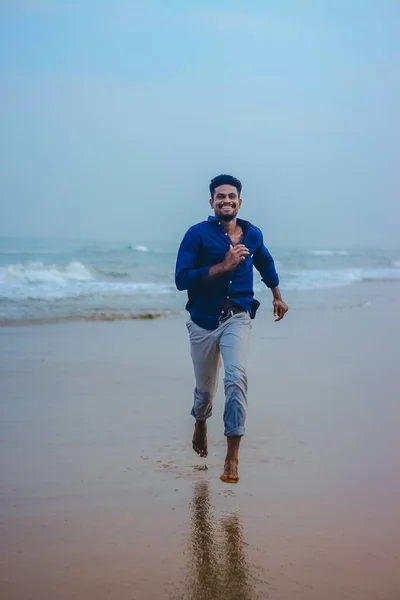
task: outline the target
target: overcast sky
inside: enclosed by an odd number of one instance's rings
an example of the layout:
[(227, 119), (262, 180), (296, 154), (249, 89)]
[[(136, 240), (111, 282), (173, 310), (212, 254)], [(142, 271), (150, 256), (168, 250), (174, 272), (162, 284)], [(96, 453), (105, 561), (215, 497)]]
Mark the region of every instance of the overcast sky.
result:
[(1, 122), (0, 175), (0, 236), (52, 236), (144, 240), (178, 240), (189, 225), (208, 216), (208, 180), (224, 171), (243, 179), (243, 217), (262, 227), (269, 244), (318, 246), (383, 245), (399, 243), (400, 205), (399, 193), (400, 3), (396, 0), (240, 0), (188, 2), (181, 0), (0, 0), (0, 118)]

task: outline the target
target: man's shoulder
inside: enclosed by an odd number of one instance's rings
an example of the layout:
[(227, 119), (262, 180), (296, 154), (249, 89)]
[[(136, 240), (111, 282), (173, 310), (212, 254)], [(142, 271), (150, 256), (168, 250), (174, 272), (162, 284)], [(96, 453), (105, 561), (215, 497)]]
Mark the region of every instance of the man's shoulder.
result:
[(199, 229), (203, 229), (206, 227), (207, 229), (210, 225), (210, 223), (208, 220), (204, 220), (202, 221), (201, 221), (192, 225), (192, 228)]
[(196, 223), (189, 227), (186, 233), (190, 235), (191, 234), (200, 234), (206, 229), (209, 227), (209, 222), (206, 220)]

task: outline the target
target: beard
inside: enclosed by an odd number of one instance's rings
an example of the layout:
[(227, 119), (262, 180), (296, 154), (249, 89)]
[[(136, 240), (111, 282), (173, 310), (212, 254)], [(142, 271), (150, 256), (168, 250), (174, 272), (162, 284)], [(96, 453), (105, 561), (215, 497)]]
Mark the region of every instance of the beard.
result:
[(230, 214), (219, 214), (218, 217), (221, 221), (225, 222), (229, 222), (236, 218), (237, 214), (237, 212), (234, 212)]

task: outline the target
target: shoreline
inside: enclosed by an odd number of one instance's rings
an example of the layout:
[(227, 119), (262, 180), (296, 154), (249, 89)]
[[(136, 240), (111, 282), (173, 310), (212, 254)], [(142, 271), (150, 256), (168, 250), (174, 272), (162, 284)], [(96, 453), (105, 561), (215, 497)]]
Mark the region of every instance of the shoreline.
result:
[(176, 313), (168, 312), (151, 312), (129, 313), (107, 313), (101, 312), (99, 313), (90, 313), (82, 315), (67, 315), (67, 316), (19, 319), (0, 319), (0, 327), (16, 327), (45, 325), (58, 324), (64, 324), (78, 322), (99, 322), (145, 320), (152, 320), (161, 318), (165, 318)]

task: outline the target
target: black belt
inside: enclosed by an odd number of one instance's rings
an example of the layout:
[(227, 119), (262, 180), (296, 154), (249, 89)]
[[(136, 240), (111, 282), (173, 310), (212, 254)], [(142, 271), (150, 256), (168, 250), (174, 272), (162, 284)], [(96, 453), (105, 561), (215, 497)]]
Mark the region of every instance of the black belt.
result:
[(219, 323), (220, 325), (225, 322), (234, 315), (239, 313), (246, 312), (246, 310), (242, 307), (238, 305), (231, 305), (230, 307), (222, 311), (219, 318)]

